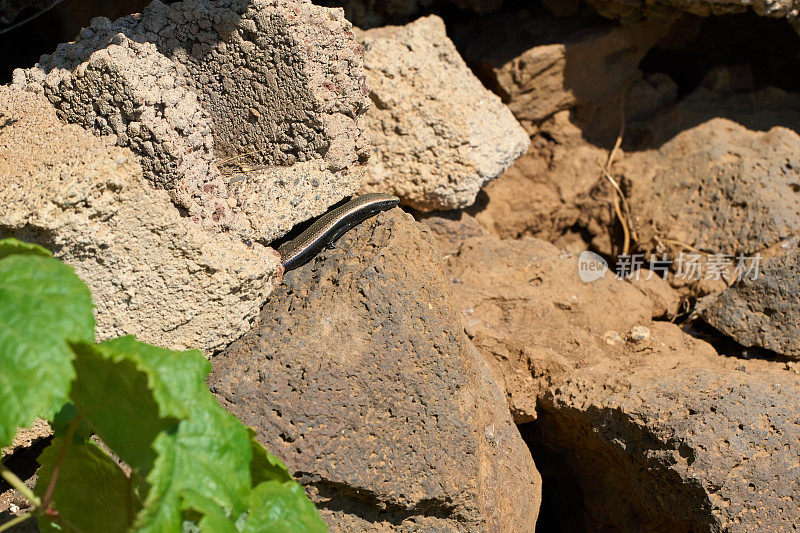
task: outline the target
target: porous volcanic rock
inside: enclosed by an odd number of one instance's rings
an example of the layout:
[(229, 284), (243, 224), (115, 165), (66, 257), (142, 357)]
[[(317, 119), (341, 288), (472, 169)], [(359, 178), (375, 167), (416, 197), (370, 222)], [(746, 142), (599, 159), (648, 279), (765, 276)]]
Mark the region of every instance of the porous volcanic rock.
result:
[(626, 22), (630, 22), (644, 18), (657, 19), (672, 18), (677, 13), (689, 13), (704, 17), (740, 13), (752, 9), (757, 15), (775, 18), (785, 18), (797, 28), (800, 9), (800, 2), (795, 0), (667, 0), (642, 2), (626, 0), (586, 0), (596, 8), (599, 13), (607, 17), (621, 19)]
[[(645, 363), (633, 369), (604, 371), (590, 367), (582, 369), (540, 399), (540, 414), (532, 434), (550, 453), (546, 463), (579, 484), (578, 495), (560, 502), (562, 515), (582, 530), (655, 531), (771, 531), (792, 530), (800, 515), (796, 502), (800, 497), (800, 428), (795, 411), (800, 398), (800, 381), (796, 374), (780, 370), (752, 369), (742, 361), (724, 365), (698, 353), (699, 346), (678, 349), (649, 351)], [(579, 500), (584, 508), (572, 505)]]
[(703, 319), (744, 346), (757, 346), (793, 357), (800, 357), (800, 250), (796, 247), (791, 251), (773, 258), (757, 274), (744, 277), (731, 287), (703, 301), (700, 307)]
[[(668, 322), (650, 322), (648, 298), (632, 285), (607, 276), (587, 284), (578, 279), (577, 258), (565, 256), (548, 243), (533, 239), (499, 240), (493, 237), (470, 237), (445, 261), (456, 301), (463, 313), (464, 325), (481, 353), (490, 361), (498, 381), (505, 386), (517, 422), (534, 421), (523, 430), (546, 466), (542, 474), (560, 488), (553, 511), (567, 529), (637, 531), (644, 527), (674, 531), (721, 530), (781, 530), (797, 520), (798, 466), (800, 425), (792, 414), (800, 396), (800, 378), (771, 361), (746, 361), (720, 357), (710, 345), (687, 334)], [(447, 232), (439, 220), (431, 226), (449, 236), (456, 227), (455, 220)], [(572, 493), (563, 490), (572, 483), (578, 487)]]
[(0, 209), (0, 237), (14, 237), (46, 246), (59, 258), (74, 266), (78, 275), (87, 283), (94, 297), (98, 340), (132, 333), (143, 341), (175, 349), (200, 348), (209, 353), (221, 348), (248, 330), (267, 294), (278, 281), (281, 269), (276, 252), (257, 244), (248, 246), (226, 234), (208, 233), (179, 213), (165, 191), (153, 189), (143, 177), (137, 158), (128, 150), (114, 146), (114, 138), (93, 136), (76, 125), (63, 125), (44, 96), (7, 86), (0, 88)]
[[(117, 144), (135, 151), (151, 185), (168, 191), (172, 200), (193, 218), (215, 228), (232, 229), (250, 238), (270, 241), (284, 234), (296, 223), (325, 211), (329, 205), (356, 191), (360, 182), (359, 158), (364, 157), (362, 116), (368, 105), (360, 52), (351, 30), (341, 11), (315, 6), (306, 0), (187, 0), (168, 5), (156, 0), (141, 13), (113, 21), (98, 17), (71, 43), (65, 43), (31, 69), (14, 71), (14, 83), (45, 94), (64, 121), (78, 124), (99, 135), (115, 135)], [(283, 167), (316, 160), (323, 176), (316, 187), (284, 178)], [(238, 188), (232, 196), (227, 181), (234, 169), (246, 166), (245, 180), (270, 186)], [(270, 203), (257, 217), (248, 217), (249, 211), (238, 209), (238, 203)], [(268, 196), (253, 199), (247, 196), (269, 190)], [(279, 182), (281, 194), (270, 191)]]
[(687, 249), (695, 249), (711, 254), (754, 254), (800, 233), (800, 195), (797, 190), (800, 179), (800, 136), (788, 128), (777, 126), (765, 132), (752, 131), (728, 119), (715, 118), (681, 133), (657, 149), (629, 154), (613, 168), (625, 185), (641, 247), (648, 250), (664, 245), (669, 247), (672, 255)]
[(670, 23), (639, 22), (627, 25), (613, 23), (596, 16), (586, 15), (564, 19), (520, 8), (519, 12), (506, 11), (475, 22), (472, 26), (461, 28), (454, 38), (460, 45), (465, 58), (479, 70), (508, 104), (515, 116), (527, 127), (559, 111), (601, 100), (621, 92), (639, 72), (638, 65), (647, 52), (669, 29)]
[(605, 277), (586, 283), (579, 278), (578, 257), (563, 253), (552, 244), (536, 239), (500, 240), (494, 237), (475, 237), (464, 240), (458, 252), (447, 257), (445, 263), (465, 329), (475, 345), (492, 366), (497, 380), (506, 391), (516, 422), (521, 423), (535, 419), (537, 397), (547, 388), (577, 368), (610, 356), (603, 337), (608, 332), (616, 332), (622, 337), (636, 325), (650, 325), (652, 313), (650, 300), (641, 290), (607, 272)]
[(402, 203), (421, 211), (462, 208), (471, 205), (482, 185), (498, 176), (526, 151), (529, 144), (528, 136), (499, 98), (487, 90), (468, 68), (447, 36), (443, 21), (438, 17), (429, 15), (405, 26), (376, 28), (358, 35), (366, 50), (364, 62), (373, 105), (367, 114), (367, 125), (373, 146), (362, 188), (367, 191), (391, 192), (400, 197)]
[(433, 234), (437, 241), (440, 252), (443, 257), (453, 253), (457, 253), (462, 242), (467, 238), (491, 235), (475, 218), (465, 211), (461, 210), (424, 213), (415, 213), (416, 218), (431, 229)]
[(431, 234), (400, 210), (392, 210), (356, 228), (306, 266), (286, 275), (283, 286), (270, 296), (257, 327), (213, 360), (214, 369), (208, 383), (224, 407), (257, 430), (259, 436), (302, 482), (333, 531), (532, 531), (540, 502), (539, 476), (487, 365), (463, 335)]

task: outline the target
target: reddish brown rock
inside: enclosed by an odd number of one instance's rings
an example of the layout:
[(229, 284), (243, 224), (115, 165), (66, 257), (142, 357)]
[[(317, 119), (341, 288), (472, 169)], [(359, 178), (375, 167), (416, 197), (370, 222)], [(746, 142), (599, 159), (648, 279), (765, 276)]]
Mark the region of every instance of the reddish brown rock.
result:
[(688, 248), (711, 254), (754, 254), (800, 232), (800, 197), (794, 189), (800, 181), (800, 135), (786, 128), (776, 127), (766, 132), (751, 131), (728, 119), (713, 119), (681, 133), (657, 150), (629, 154), (615, 167), (626, 186), (641, 248), (654, 250), (659, 245), (668, 246), (673, 256)]
[[(564, 522), (585, 530), (641, 531), (643, 527), (652, 530), (677, 531), (768, 531), (791, 530), (800, 516), (796, 502), (800, 494), (798, 458), (800, 454), (800, 426), (794, 413), (800, 394), (798, 375), (775, 368), (765, 369), (741, 362), (722, 362), (705, 343), (695, 341), (664, 350), (646, 349), (636, 366), (606, 369), (588, 367), (577, 372), (540, 399), (540, 415), (531, 434), (541, 448), (538, 456), (551, 467), (544, 474), (574, 480), (578, 492), (560, 501), (558, 512)], [(654, 343), (664, 334), (655, 330)]]
[(515, 419), (518, 423), (535, 419), (537, 397), (550, 385), (558, 382), (578, 368), (608, 357), (605, 352), (609, 349), (603, 337), (609, 330), (624, 335), (636, 325), (648, 325), (652, 314), (650, 300), (643, 292), (610, 274), (591, 283), (582, 282), (578, 275), (578, 257), (563, 254), (551, 244), (536, 239), (500, 240), (492, 237), (465, 239), (458, 252), (447, 258), (446, 267), (453, 284), (453, 292), (466, 330), (475, 345), (490, 363), (498, 381), (506, 390)]
[(509, 11), (478, 21), (472, 26), (462, 29), (455, 41), (462, 42), (464, 57), (485, 74), (497, 92), (502, 95), (517, 118), (524, 124), (536, 123), (558, 111), (601, 100), (621, 92), (638, 72), (639, 62), (656, 42), (669, 31), (669, 23), (640, 22), (635, 24), (621, 25), (590, 15), (560, 19), (532, 10), (520, 9), (519, 12)]
[(463, 335), (432, 236), (408, 216), (397, 210), (383, 214), (347, 234), (336, 246), (285, 277), (284, 286), (271, 296), (255, 329), (214, 360), (214, 371), (208, 382), (224, 406), (258, 431), (259, 437), (304, 484), (333, 531), (414, 531), (419, 530), (498, 531), (532, 531), (539, 506), (539, 479), (532, 460), (509, 415), (508, 408), (484, 361)]

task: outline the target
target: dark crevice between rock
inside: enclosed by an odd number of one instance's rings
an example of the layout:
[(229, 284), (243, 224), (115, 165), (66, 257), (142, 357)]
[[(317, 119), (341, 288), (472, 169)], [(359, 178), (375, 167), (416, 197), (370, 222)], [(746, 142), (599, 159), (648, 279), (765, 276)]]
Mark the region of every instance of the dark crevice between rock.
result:
[(677, 84), (679, 96), (684, 96), (695, 90), (717, 66), (741, 67), (732, 71), (739, 74), (738, 79), (732, 80), (734, 87), (749, 90), (773, 86), (792, 92), (800, 92), (800, 78), (796, 75), (800, 67), (800, 36), (786, 21), (764, 17), (749, 12), (741, 14), (716, 16), (704, 18), (686, 14), (674, 24), (671, 32), (658, 43), (641, 62), (640, 67), (646, 74), (657, 72), (667, 73)]
[[(38, 458), (47, 446), (49, 446), (52, 440), (52, 436), (35, 440), (28, 446), (21, 447), (9, 455), (3, 458), (2, 464), (10, 470), (20, 479), (30, 485), (40, 465), (37, 463)], [(19, 526), (15, 527), (12, 531), (22, 532), (27, 531), (38, 531), (35, 519), (23, 523)], [(0, 525), (13, 519), (16, 516), (9, 511), (4, 511), (0, 513)], [(0, 495), (8, 491), (12, 488), (4, 479), (0, 479)]]
[(718, 524), (711, 511), (711, 504), (703, 487), (698, 484), (687, 483), (670, 467), (675, 460), (694, 462), (694, 451), (682, 441), (663, 443), (621, 410), (591, 406), (585, 411), (563, 406), (554, 407), (550, 402), (540, 400), (537, 420), (518, 426), (542, 476), (542, 502), (536, 532), (587, 531), (709, 531), (718, 529)]
[(463, 522), (469, 521), (465, 517), (461, 516), (454, 504), (434, 499), (422, 500), (412, 507), (406, 507), (380, 499), (374, 492), (355, 488), (345, 484), (326, 480), (319, 480), (319, 476), (314, 474), (295, 473), (295, 479), (316, 493), (316, 504), (318, 508), (352, 515), (371, 523), (388, 523), (394, 525), (400, 525), (405, 521), (414, 517), (424, 517)]
[(693, 314), (691, 318), (682, 324), (682, 330), (692, 336), (708, 343), (722, 356), (744, 360), (757, 359), (767, 360), (779, 364), (786, 365), (792, 363), (794, 359), (774, 351), (756, 346), (746, 347), (700, 319), (696, 319)]
[[(37, 460), (42, 451), (50, 444), (52, 437), (46, 437), (33, 441), (30, 446), (21, 447), (13, 453), (3, 459), (2, 463), (18, 477), (24, 481), (30, 479), (36, 472), (39, 467)], [(11, 487), (4, 479), (0, 479), (0, 493), (10, 489)]]

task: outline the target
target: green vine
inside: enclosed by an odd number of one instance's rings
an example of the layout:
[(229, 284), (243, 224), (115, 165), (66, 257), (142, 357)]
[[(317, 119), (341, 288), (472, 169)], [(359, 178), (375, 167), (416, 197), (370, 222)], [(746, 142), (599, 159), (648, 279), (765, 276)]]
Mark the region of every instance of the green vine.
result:
[(280, 461), (265, 450), (252, 431), (220, 407), (204, 383), (211, 366), (199, 351), (170, 351), (126, 337), (95, 343), (93, 307), (89, 290), (70, 267), (51, 257), (46, 249), (12, 239), (0, 240), (0, 448), (10, 445), (19, 428), (29, 427), (38, 417), (49, 421), (55, 437), (41, 455), (37, 486), (32, 491), (12, 472), (0, 463), (0, 475), (31, 503), (32, 511), (0, 526), (0, 533), (35, 515), (41, 531), (93, 532), (173, 532), (186, 531), (241, 532), (314, 532), (327, 530), (314, 505)]

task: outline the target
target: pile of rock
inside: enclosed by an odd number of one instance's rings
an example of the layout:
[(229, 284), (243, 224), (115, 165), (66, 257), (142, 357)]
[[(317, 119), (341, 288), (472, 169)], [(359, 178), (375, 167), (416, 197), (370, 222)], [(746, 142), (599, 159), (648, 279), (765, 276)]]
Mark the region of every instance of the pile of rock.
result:
[[(201, 347), (213, 362), (209, 388), (295, 473), (334, 531), (532, 531), (539, 516), (573, 529), (740, 530), (790, 528), (800, 515), (800, 424), (792, 412), (800, 400), (797, 359), (800, 355), (800, 95), (773, 87), (756, 87), (745, 67), (720, 67), (688, 91), (666, 72), (642, 71), (643, 60), (659, 43), (673, 42), (682, 17), (737, 12), (751, 2), (663, 2), (645, 6), (614, 0), (543, 2), (541, 8), (462, 0), (377, 2), (350, 0), (342, 11), (303, 0), (155, 0), (145, 11), (114, 21), (96, 17), (79, 35), (0, 87), (0, 234), (42, 244), (74, 267), (93, 291), (100, 338), (129, 334), (171, 348)], [(273, 244), (350, 195), (370, 191), (395, 193), (409, 214), (394, 209), (362, 224), (300, 269), (286, 274)], [(682, 280), (673, 263), (686, 252), (708, 257), (763, 256), (759, 275), (733, 282), (729, 270), (712, 282)], [(634, 252), (673, 262), (663, 279), (655, 270), (623, 278), (605, 270), (589, 281), (579, 275), (590, 248), (597, 262)], [(790, 1), (753, 3), (757, 14), (796, 22), (798, 5)], [(452, 13), (453, 3), (466, 12), (444, 19), (429, 12)], [(38, 428), (21, 448), (47, 433)]]

